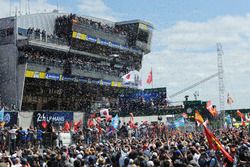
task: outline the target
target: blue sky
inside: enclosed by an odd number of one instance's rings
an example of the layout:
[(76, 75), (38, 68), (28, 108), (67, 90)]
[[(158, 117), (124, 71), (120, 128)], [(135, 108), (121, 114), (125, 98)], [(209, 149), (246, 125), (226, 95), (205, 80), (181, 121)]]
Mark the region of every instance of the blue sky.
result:
[[(226, 109), (233, 108), (250, 108), (249, 97), (250, 99), (250, 81), (249, 77), (250, 71), (250, 58), (249, 54), (250, 50), (250, 0), (150, 0), (55, 0), (31, 0), (31, 13), (44, 12), (49, 12), (56, 8), (57, 1), (58, 1), (60, 10), (63, 11), (120, 21), (124, 20), (139, 19), (145, 20), (151, 22), (155, 27), (152, 45), (152, 52), (144, 57), (141, 73), (144, 81), (152, 66), (154, 78), (154, 86), (159, 87), (166, 86), (170, 95), (185, 87), (217, 72), (217, 62), (216, 43), (221, 42), (223, 46), (224, 54), (223, 58), (225, 83), (225, 98), (228, 92), (236, 102), (231, 106), (226, 105)], [(218, 99), (218, 80), (215, 78), (171, 100), (176, 101), (183, 100), (186, 94), (193, 98), (193, 92), (198, 91), (202, 100), (212, 100), (216, 106), (219, 104)], [(0, 0), (0, 4), (3, 8), (0, 12), (0, 17), (8, 16), (9, 12), (9, 0)], [(15, 6), (18, 6), (18, 0), (12, 0), (13, 4), (12, 11), (13, 15)], [(22, 10), (24, 15), (25, 7), (25, 0), (20, 0), (23, 2)], [(144, 82), (143, 87), (151, 87)]]

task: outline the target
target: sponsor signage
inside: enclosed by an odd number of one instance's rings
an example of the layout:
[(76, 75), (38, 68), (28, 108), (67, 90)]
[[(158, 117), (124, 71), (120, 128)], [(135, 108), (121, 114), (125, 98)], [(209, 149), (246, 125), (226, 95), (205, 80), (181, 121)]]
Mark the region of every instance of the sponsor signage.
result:
[(42, 111), (40, 112), (34, 112), (33, 115), (33, 122), (35, 127), (39, 126), (40, 128), (42, 123), (42, 122), (46, 121), (48, 123), (52, 123), (54, 125), (60, 126), (64, 126), (64, 124), (66, 121), (71, 122), (73, 122), (73, 112), (48, 112)]

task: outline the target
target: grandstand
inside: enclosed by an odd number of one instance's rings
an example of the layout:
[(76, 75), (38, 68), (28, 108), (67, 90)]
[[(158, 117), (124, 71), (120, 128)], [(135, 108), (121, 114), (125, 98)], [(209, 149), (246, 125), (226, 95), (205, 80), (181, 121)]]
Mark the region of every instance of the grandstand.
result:
[(0, 86), (1, 102), (10, 108), (14, 108), (19, 111), (78, 111), (89, 112), (104, 107), (119, 111), (121, 93), (127, 90), (137, 90), (139, 81), (129, 85), (122, 82), (121, 77), (130, 71), (136, 70), (140, 71), (142, 59), (144, 55), (150, 53), (153, 26), (149, 23), (144, 21), (138, 20), (119, 22), (112, 22), (105, 20), (71, 14), (61, 13), (34, 14), (0, 19), (0, 56), (1, 60), (0, 69), (0, 75), (1, 79)]

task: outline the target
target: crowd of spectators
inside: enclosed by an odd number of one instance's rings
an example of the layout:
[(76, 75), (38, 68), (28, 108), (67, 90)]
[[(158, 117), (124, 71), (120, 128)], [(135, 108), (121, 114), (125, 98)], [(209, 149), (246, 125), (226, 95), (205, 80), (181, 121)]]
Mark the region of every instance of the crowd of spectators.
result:
[[(218, 135), (224, 148), (234, 160), (231, 163), (219, 150), (215, 151), (209, 148), (209, 145), (202, 131), (187, 132), (170, 128), (162, 123), (150, 123), (144, 122), (139, 125), (137, 123), (135, 128), (130, 128), (129, 124), (124, 123), (120, 123), (117, 131), (112, 130), (111, 122), (102, 122), (89, 128), (81, 127), (76, 130), (71, 130), (72, 143), (67, 147), (62, 139), (63, 129), (56, 131), (52, 125), (45, 129), (40, 129), (30, 128), (26, 131), (20, 127), (15, 127), (5, 128), (1, 127), (0, 132), (1, 143), (0, 164), (1, 167), (10, 166), (17, 167), (102, 167), (159, 167), (248, 167), (250, 164), (250, 140), (246, 128), (241, 128), (219, 129), (212, 132)], [(51, 134), (51, 140), (45, 140), (47, 134)]]
[(19, 63), (30, 63), (43, 65), (53, 67), (57, 67), (62, 68), (66, 65), (65, 64), (69, 65), (72, 69), (77, 69), (85, 71), (92, 73), (97, 73), (114, 76), (117, 77), (121, 77), (127, 73), (128, 73), (128, 69), (125, 66), (122, 68), (115, 67), (115, 62), (110, 61), (112, 62), (103, 61), (98, 59), (85, 56), (75, 55), (71, 54), (73, 55), (68, 56), (65, 54), (59, 54), (56, 52), (48, 52), (30, 49), (20, 53), (19, 59)]
[(5, 108), (5, 110), (10, 111), (17, 111), (18, 110), (15, 104), (7, 105), (3, 102), (1, 95), (0, 96), (0, 110), (3, 108)]
[[(42, 80), (34, 79), (30, 79), (26, 81), (26, 85), (24, 89), (23, 105), (22, 109), (26, 111), (35, 110), (43, 110), (66, 111), (82, 111), (87, 113), (91, 112), (93, 106), (97, 106), (93, 110), (99, 107), (105, 107), (114, 109), (117, 108), (117, 93), (114, 92), (114, 87), (106, 86), (97, 86), (93, 84), (82, 83), (72, 82), (67, 82), (48, 80)], [(39, 108), (39, 99), (41, 104)]]
[(174, 114), (179, 114), (184, 112), (183, 106), (177, 106), (171, 107), (164, 98), (160, 98), (156, 100), (145, 101), (142, 96), (136, 100), (132, 99), (125, 99), (121, 97), (124, 91), (126, 92), (128, 88), (119, 88), (108, 86), (97, 86), (93, 84), (73, 82), (64, 82), (60, 81), (50, 80), (28, 79), (30, 80), (26, 80), (26, 84), (24, 88), (23, 104), (22, 109), (26, 111), (35, 110), (42, 110), (65, 111), (82, 111), (88, 113), (95, 110), (102, 108), (108, 108), (112, 111), (117, 112), (122, 116), (128, 116), (132, 110), (135, 116), (161, 115)]
[[(75, 39), (71, 41), (71, 48), (76, 50), (85, 51), (85, 52), (95, 54), (99, 56), (103, 56), (107, 59), (112, 59), (112, 55), (120, 55), (119, 57), (119, 61), (121, 62), (125, 62), (129, 66), (133, 66), (133, 68), (140, 69), (141, 57), (138, 57), (138, 55), (134, 55), (132, 52), (128, 51), (124, 51), (106, 46), (104, 46), (97, 44)], [(55, 36), (57, 35), (51, 34), (47, 34), (45, 30), (36, 29), (32, 28), (28, 28), (27, 33), (28, 38), (30, 39), (34, 39), (50, 43), (65, 44), (68, 42), (61, 37), (59, 37)]]
[(124, 31), (118, 27), (113, 26), (106, 24), (106, 23), (83, 17), (76, 16), (75, 14), (71, 14), (69, 15), (65, 15), (58, 17), (57, 16), (55, 28), (57, 36), (62, 36), (66, 37), (68, 34), (72, 32), (72, 24), (88, 25), (89, 26), (94, 29), (99, 30), (97, 31), (102, 31), (106, 33), (119, 34), (125, 36), (128, 34), (126, 33), (128, 32)]

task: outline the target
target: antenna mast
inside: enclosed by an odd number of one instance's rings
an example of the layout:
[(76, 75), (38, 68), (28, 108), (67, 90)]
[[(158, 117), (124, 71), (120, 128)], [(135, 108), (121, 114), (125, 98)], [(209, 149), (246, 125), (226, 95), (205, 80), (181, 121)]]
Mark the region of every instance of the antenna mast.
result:
[(57, 11), (59, 14), (59, 0), (57, 0)]
[(28, 14), (30, 14), (30, 0), (27, 0), (28, 5), (27, 3), (28, 9)]
[(218, 73), (219, 89), (219, 98), (220, 112), (222, 115), (222, 126), (224, 125), (225, 111), (225, 101), (224, 90), (225, 92), (224, 83), (224, 75), (223, 64), (223, 60), (222, 58), (224, 53), (223, 52), (222, 46), (221, 43), (217, 43), (216, 46), (217, 44), (217, 57)]
[(13, 0), (9, 0), (9, 16), (11, 16), (12, 3), (11, 1)]
[(21, 17), (22, 13), (22, 2), (23, 1), (19, 0), (19, 14)]

